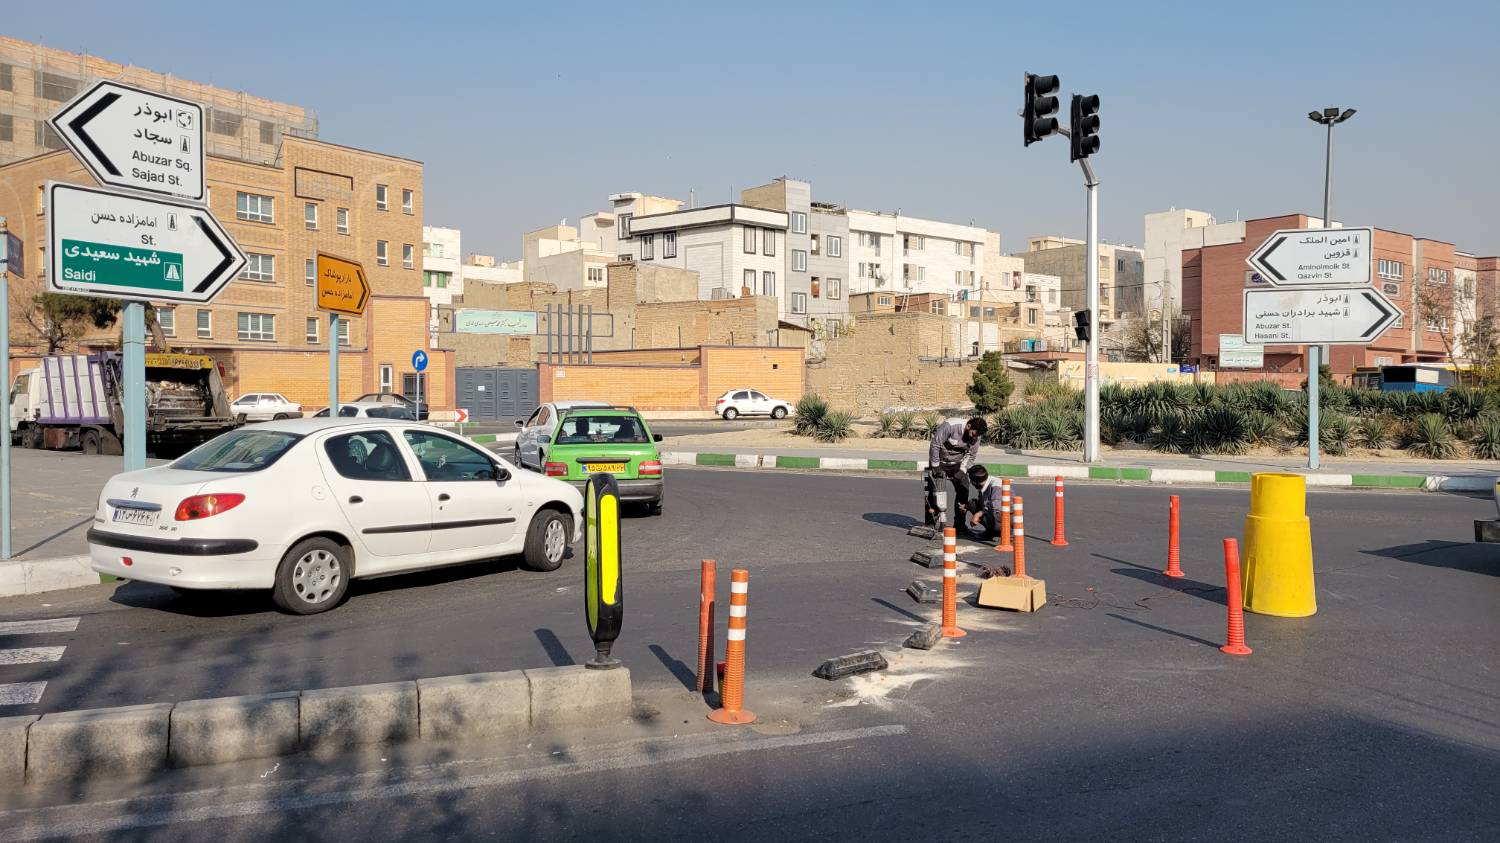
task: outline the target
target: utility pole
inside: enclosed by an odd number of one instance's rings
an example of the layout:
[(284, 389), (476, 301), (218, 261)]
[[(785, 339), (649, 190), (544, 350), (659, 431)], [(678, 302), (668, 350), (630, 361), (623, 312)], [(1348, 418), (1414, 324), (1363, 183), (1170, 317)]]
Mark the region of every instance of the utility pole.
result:
[[(1308, 470), (1317, 470), (1320, 466), (1320, 418), (1319, 395), (1321, 368), (1325, 355), (1323, 346), (1309, 345), (1308, 350), (1308, 383), (1307, 392), (1309, 419), (1308, 442)], [(1319, 111), (1308, 112), (1309, 119), (1326, 127), (1325, 174), (1323, 205), (1323, 228), (1331, 228), (1331, 165), (1333, 130), (1334, 126), (1348, 120), (1356, 113), (1355, 109), (1341, 109), (1337, 107), (1329, 107)]]

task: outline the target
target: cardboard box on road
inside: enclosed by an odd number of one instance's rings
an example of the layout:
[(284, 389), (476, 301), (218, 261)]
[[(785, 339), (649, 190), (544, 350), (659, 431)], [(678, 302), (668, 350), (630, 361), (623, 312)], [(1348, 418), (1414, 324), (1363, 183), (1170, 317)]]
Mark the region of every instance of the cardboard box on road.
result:
[(1033, 578), (1001, 577), (993, 577), (984, 581), (981, 585), (977, 600), (978, 605), (984, 607), (1006, 609), (1022, 612), (1034, 612), (1046, 604), (1045, 581)]

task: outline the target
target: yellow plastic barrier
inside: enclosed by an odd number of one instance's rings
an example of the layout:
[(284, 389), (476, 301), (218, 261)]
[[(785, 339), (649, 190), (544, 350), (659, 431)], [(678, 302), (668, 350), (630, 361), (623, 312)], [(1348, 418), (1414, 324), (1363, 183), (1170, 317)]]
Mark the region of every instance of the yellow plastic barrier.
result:
[(1252, 476), (1251, 509), (1245, 520), (1244, 533), (1245, 558), (1242, 575), (1244, 609), (1260, 614), (1285, 617), (1309, 617), (1317, 612), (1309, 518), (1306, 514), (1306, 489), (1304, 477), (1296, 474), (1259, 473)]

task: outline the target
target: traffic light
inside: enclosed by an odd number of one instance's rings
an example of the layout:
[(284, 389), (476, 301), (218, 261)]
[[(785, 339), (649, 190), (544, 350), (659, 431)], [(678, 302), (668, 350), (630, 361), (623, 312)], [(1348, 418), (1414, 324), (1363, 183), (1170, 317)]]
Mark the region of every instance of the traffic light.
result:
[(1055, 116), (1059, 107), (1058, 98), (1054, 95), (1060, 87), (1059, 78), (1055, 75), (1040, 76), (1027, 73), (1025, 77), (1025, 100), (1023, 109), (1024, 141), (1027, 146), (1057, 132), (1059, 124)]
[(1090, 342), (1091, 336), (1091, 330), (1090, 315), (1088, 310), (1080, 310), (1074, 312), (1074, 331), (1076, 339), (1086, 343)]
[(1101, 146), (1098, 132), (1100, 125), (1099, 111), (1100, 99), (1098, 95), (1075, 95), (1071, 98), (1070, 130), (1071, 161), (1077, 161), (1097, 152)]

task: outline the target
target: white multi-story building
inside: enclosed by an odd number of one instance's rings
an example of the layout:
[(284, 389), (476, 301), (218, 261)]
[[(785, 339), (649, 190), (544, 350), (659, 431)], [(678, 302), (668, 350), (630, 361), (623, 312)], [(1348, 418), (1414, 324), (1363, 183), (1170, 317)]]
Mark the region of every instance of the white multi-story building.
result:
[(429, 226), (423, 226), (423, 292), (429, 303), (429, 331), (435, 333), (438, 327), (438, 306), (452, 306), (454, 297), (463, 295), (465, 280), (480, 280), (492, 283), (514, 283), (522, 280), (522, 270), (519, 262), (510, 264), (498, 263), (491, 257), (477, 254), (463, 260), (461, 233), (460, 229)]
[(989, 232), (980, 227), (934, 221), (891, 213), (850, 209), (847, 213), (849, 223), (851, 288), (861, 292), (885, 291), (916, 294), (920, 293), (943, 294), (955, 299), (978, 289), (984, 272), (985, 245)]
[(1172, 312), (1180, 309), (1182, 302), (1182, 252), (1188, 250), (1241, 242), (1245, 236), (1244, 222), (1218, 223), (1209, 212), (1173, 208), (1167, 211), (1146, 214), (1144, 218), (1143, 275), (1144, 306), (1148, 314), (1151, 310)]
[[(630, 252), (626, 253), (639, 263), (657, 263), (698, 272), (700, 300), (726, 299), (748, 294), (781, 298), (786, 264), (787, 213), (735, 204), (729, 204), (632, 217), (630, 224)], [(786, 300), (782, 299), (782, 313), (786, 314)]]

